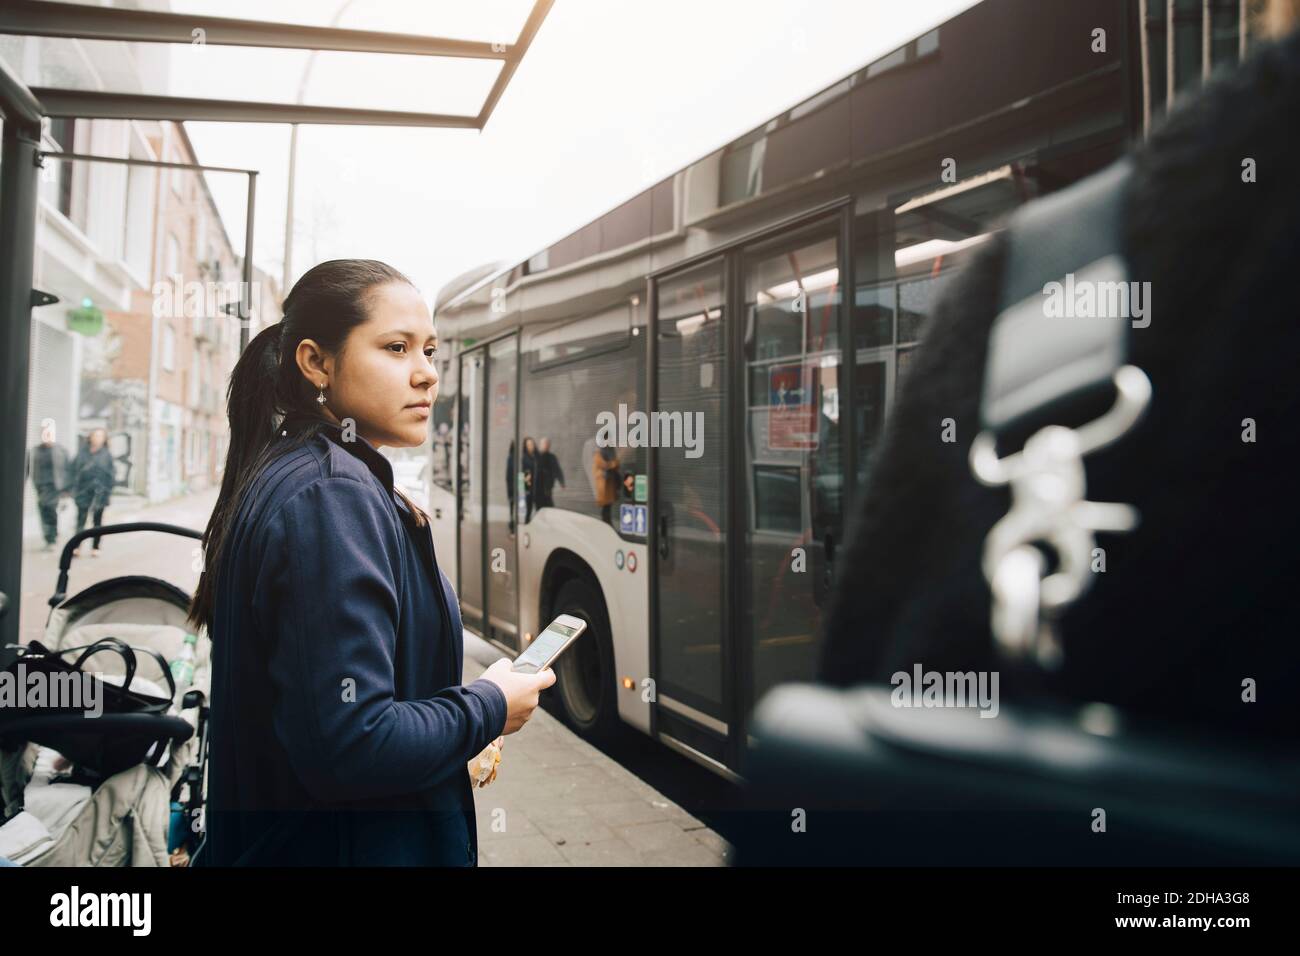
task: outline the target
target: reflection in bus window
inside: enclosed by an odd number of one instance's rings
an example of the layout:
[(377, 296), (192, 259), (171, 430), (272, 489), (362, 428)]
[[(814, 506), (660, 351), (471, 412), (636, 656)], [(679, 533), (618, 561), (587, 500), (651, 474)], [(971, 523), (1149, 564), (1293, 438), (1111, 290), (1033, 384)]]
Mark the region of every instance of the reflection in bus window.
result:
[[(597, 445), (598, 415), (611, 412), (617, 419), (621, 404), (628, 413), (641, 408), (639, 386), (644, 377), (644, 358), (639, 339), (631, 335), (634, 306), (627, 300), (591, 315), (526, 331), (521, 346), (524, 368), (520, 434), (534, 440), (525, 487), (524, 509), (519, 516), (526, 524), (541, 508), (554, 507), (586, 514), (617, 525), (619, 503), (633, 501), (634, 476), (646, 472), (644, 448), (601, 448)], [(596, 467), (598, 463), (615, 462), (608, 468)]]

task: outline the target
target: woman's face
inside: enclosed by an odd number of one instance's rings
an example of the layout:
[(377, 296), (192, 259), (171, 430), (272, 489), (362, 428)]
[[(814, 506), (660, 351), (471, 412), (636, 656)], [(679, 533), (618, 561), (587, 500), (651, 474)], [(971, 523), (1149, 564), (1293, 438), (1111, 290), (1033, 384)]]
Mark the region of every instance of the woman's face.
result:
[(95, 451), (105, 444), (106, 438), (106, 432), (102, 429), (93, 429), (89, 435), (89, 445), (91, 450)]
[(531, 438), (526, 438), (524, 445), (525, 453), (531, 456), (536, 454), (536, 446), (534, 440)]
[(424, 443), (439, 385), (434, 360), (437, 341), (430, 314), (418, 292), (405, 282), (391, 282), (370, 290), (367, 305), (368, 320), (352, 329), (339, 355), (324, 357), (324, 376), (313, 370), (311, 380), (315, 386), (327, 379), (326, 403), (321, 410), (336, 423), (352, 417), (357, 433), (376, 446), (411, 447)]

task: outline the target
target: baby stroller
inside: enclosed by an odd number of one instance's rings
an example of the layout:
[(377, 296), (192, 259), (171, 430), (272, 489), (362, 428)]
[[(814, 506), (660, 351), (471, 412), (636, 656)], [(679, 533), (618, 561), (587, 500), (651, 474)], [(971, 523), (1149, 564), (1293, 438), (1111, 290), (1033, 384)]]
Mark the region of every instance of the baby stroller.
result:
[[(190, 597), (177, 586), (152, 576), (127, 575), (96, 583), (70, 598), (66, 596), (73, 550), (87, 537), (151, 530), (200, 540), (201, 532), (169, 524), (137, 521), (88, 529), (71, 537), (61, 553), (58, 583), (41, 643), (50, 651), (66, 651), (68, 664), (94, 654), (90, 665), (110, 690), (155, 700), (150, 712), (103, 713), (92, 718), (83, 712), (0, 715), (0, 802), (4, 811), (0, 831), (0, 857), (22, 866), (185, 866), (201, 844), (207, 744), (210, 643), (205, 630), (191, 636), (185, 620)], [(192, 639), (193, 680), (177, 688), (169, 663), (185, 657), (187, 637)], [(20, 647), (19, 662), (33, 653), (34, 643)], [(120, 767), (108, 776), (93, 768)], [(83, 764), (70, 756), (95, 754)], [(57, 743), (68, 755), (38, 741)]]

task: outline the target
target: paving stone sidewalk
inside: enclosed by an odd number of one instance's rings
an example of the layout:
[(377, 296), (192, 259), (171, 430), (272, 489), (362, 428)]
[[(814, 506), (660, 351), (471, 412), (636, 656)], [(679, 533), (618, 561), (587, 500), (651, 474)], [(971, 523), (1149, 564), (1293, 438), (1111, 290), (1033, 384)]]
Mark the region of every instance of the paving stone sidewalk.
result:
[[(690, 814), (573, 733), (552, 715), (539, 708), (520, 732), (506, 737), (496, 778), (488, 787), (475, 790), (480, 866), (726, 866), (731, 849), (725, 840)], [(464, 682), (475, 680), (498, 655), (494, 648), (467, 632)]]

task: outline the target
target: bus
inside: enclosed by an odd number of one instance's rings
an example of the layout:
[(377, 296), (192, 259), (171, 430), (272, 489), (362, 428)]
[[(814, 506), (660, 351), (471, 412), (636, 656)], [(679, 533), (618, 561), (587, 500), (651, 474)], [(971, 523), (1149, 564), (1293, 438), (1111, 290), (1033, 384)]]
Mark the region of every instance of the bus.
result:
[(441, 382), (428, 453), (428, 498), (438, 554), (459, 595), (465, 624), (505, 655), (516, 655), (560, 612), (585, 619), (589, 630), (556, 667), (558, 705), (577, 734), (598, 741), (626, 723), (738, 783), (751, 708), (773, 684), (815, 678), (821, 622), (838, 572), (865, 581), (889, 566), (837, 568), (837, 553), (895, 398), (937, 299), (961, 264), (1011, 209), (1086, 176), (1114, 161), (1178, 90), (1244, 54), (1241, 3), (1130, 0), (984, 0), (650, 187), (524, 261), (484, 266), (445, 286), (434, 300)]

